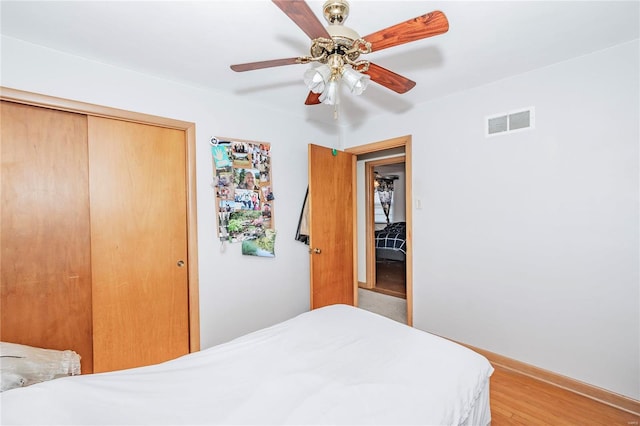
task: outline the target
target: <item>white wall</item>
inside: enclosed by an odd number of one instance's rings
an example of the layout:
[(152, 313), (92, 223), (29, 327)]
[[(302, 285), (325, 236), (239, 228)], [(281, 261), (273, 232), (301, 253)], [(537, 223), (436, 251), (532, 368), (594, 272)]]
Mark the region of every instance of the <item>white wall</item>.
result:
[[(406, 113), (378, 118), (345, 135), (351, 147), (412, 133), (413, 137), (413, 198), (422, 200), (422, 209), (413, 211), (414, 261), (414, 326), (595, 385), (640, 400), (640, 361), (639, 218), (639, 42), (635, 41), (421, 105)], [(536, 107), (536, 129), (487, 139), (483, 136), (485, 116), (529, 106)]]
[(394, 222), (399, 222), (406, 221), (406, 199), (405, 195), (406, 187), (406, 175), (404, 171), (394, 173), (399, 177), (394, 183), (394, 197), (392, 206)]
[[(241, 97), (229, 98), (216, 93), (182, 85), (75, 57), (10, 38), (2, 37), (2, 52), (1, 85), (6, 87), (187, 121), (196, 123), (198, 234), (201, 331), (201, 344), (204, 348), (291, 317), (309, 309), (309, 274), (307, 246), (294, 240), (297, 224), (307, 185), (307, 144), (311, 142), (327, 146), (336, 145), (338, 138), (337, 131), (323, 134), (319, 127), (283, 111), (272, 111), (268, 107), (243, 103)], [(214, 135), (268, 142), (272, 143), (274, 210), (277, 234), (274, 259), (240, 255), (240, 244), (227, 245), (223, 252), (216, 235), (216, 221), (212, 183), (212, 164), (208, 141)]]

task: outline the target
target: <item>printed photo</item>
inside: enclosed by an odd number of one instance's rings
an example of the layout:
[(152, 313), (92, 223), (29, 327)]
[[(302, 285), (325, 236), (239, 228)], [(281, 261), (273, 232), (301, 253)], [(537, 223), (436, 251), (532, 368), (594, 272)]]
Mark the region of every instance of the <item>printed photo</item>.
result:
[(236, 210), (236, 205), (235, 201), (231, 200), (222, 200), (220, 201), (219, 210), (221, 212), (230, 212)]
[(246, 239), (242, 241), (242, 254), (247, 255), (263, 257), (275, 257), (275, 243), (276, 231), (270, 229), (266, 229), (263, 235), (255, 238)]
[(227, 228), (229, 235), (229, 240), (233, 242), (242, 241), (246, 239), (255, 239), (263, 236), (265, 231), (263, 218), (260, 211), (254, 211), (241, 210), (229, 213), (229, 218)]
[(228, 155), (228, 145), (221, 145), (220, 144), (211, 146), (213, 161), (214, 159), (215, 169), (222, 169), (231, 167), (232, 163)]
[(244, 142), (232, 142), (231, 147), (231, 156), (233, 160), (233, 167), (238, 168), (250, 168), (252, 164), (251, 161), (251, 144)]
[(251, 210), (260, 211), (261, 207), (259, 197), (256, 191), (241, 189), (236, 189), (234, 197), (234, 200), (236, 204), (236, 209), (240, 210)]
[(274, 198), (273, 194), (271, 190), (271, 186), (263, 186), (261, 187), (262, 195), (262, 200), (265, 201), (272, 201)]
[(234, 190), (233, 181), (233, 173), (230, 171), (219, 171), (216, 176), (215, 180), (216, 194), (217, 197), (223, 199), (229, 199), (233, 197)]
[(259, 188), (257, 184), (259, 174), (256, 169), (236, 168), (234, 171), (234, 182), (236, 189), (258, 190)]

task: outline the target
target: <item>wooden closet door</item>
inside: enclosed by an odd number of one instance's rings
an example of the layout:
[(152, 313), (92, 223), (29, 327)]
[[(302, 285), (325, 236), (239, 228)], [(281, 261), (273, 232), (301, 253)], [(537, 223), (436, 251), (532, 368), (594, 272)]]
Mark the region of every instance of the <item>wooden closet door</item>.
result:
[(85, 115), (65, 112), (2, 101), (1, 107), (1, 243), (1, 320), (0, 339), (4, 341), (59, 350), (71, 349), (80, 354), (82, 373), (92, 372), (92, 336), (90, 240), (87, 151), (87, 123)]
[(157, 363), (189, 353), (188, 293), (185, 135), (183, 131), (90, 116), (88, 122), (93, 303), (94, 371), (98, 372), (122, 369)]

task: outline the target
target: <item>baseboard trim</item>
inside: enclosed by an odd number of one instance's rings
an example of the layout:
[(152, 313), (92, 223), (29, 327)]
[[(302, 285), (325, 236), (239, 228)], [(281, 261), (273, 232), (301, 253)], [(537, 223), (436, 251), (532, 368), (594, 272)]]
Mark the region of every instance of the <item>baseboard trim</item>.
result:
[(468, 345), (462, 344), (483, 355), (493, 364), (503, 368), (544, 382), (591, 399), (605, 404), (632, 414), (640, 416), (640, 401), (558, 374), (550, 371), (546, 370), (494, 353)]

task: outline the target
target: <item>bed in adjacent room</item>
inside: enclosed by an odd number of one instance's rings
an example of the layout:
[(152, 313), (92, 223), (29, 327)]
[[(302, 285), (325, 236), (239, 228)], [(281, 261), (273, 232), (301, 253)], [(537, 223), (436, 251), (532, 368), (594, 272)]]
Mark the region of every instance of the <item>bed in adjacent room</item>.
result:
[(406, 257), (406, 222), (396, 222), (387, 225), (385, 228), (375, 231), (375, 243), (376, 259), (380, 260), (405, 261)]
[(0, 393), (1, 424), (173, 424), (330, 424), (334, 425), (373, 424), (486, 425), (490, 423), (489, 382), (493, 369), (486, 358), (458, 344), (361, 309), (344, 305), (333, 305), (304, 313), (289, 320), (220, 345), (156, 365), (114, 372), (66, 377)]

